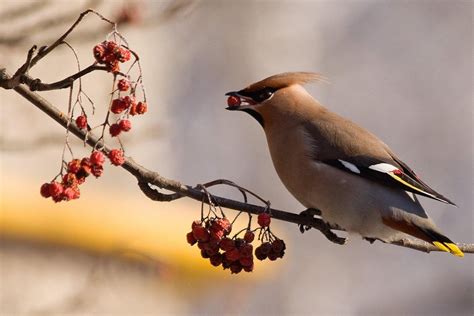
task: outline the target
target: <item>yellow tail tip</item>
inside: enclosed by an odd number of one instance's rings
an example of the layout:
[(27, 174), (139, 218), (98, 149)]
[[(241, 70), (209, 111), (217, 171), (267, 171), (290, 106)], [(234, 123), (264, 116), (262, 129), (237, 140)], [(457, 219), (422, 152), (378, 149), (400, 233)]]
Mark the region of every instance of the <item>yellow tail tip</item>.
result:
[(447, 252), (451, 253), (456, 256), (460, 257), (464, 257), (464, 254), (459, 248), (456, 244), (452, 243), (444, 243), (435, 241), (433, 244), (434, 245), (441, 250)]

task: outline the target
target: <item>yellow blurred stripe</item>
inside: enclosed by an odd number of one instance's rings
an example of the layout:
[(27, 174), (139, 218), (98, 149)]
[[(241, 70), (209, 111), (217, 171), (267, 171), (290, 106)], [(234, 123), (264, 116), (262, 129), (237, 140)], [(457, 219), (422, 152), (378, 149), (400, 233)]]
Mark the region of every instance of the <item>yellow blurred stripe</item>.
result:
[[(144, 258), (152, 258), (170, 266), (184, 276), (209, 276), (209, 272), (216, 276), (227, 276), (230, 272), (210, 266), (209, 261), (201, 258), (199, 250), (196, 246), (192, 247), (187, 244), (185, 235), (190, 230), (192, 221), (200, 217), (200, 203), (188, 199), (184, 199), (169, 203), (154, 202), (147, 199), (137, 190), (129, 194), (135, 199), (127, 199), (125, 195), (102, 191), (99, 198), (89, 187), (84, 189), (86, 195), (75, 201), (55, 203), (50, 199), (44, 199), (39, 194), (38, 189), (22, 189), (27, 195), (20, 194), (19, 186), (14, 185), (7, 187), (1, 186), (0, 232), (3, 236), (44, 242), (68, 246), (106, 254), (130, 255), (142, 253)], [(267, 263), (264, 270), (256, 269), (258, 274), (271, 271), (275, 265)], [(241, 215), (243, 228), (247, 220)]]
[[(0, 233), (4, 236), (46, 242), (80, 248), (91, 251), (109, 254), (117, 254), (130, 252), (141, 253), (146, 256), (151, 257), (184, 271), (209, 270), (209, 263), (200, 258), (198, 249), (187, 244), (185, 236), (193, 219), (198, 212), (182, 211), (186, 210), (198, 210), (198, 205), (189, 201), (184, 200), (173, 203), (149, 203), (145, 198), (134, 200), (128, 200), (118, 197), (113, 199), (101, 200), (91, 196), (83, 197), (77, 201), (57, 203), (33, 195), (22, 196), (3, 187), (0, 214)], [(25, 192), (37, 193), (37, 189)], [(139, 198), (141, 193), (136, 192)]]

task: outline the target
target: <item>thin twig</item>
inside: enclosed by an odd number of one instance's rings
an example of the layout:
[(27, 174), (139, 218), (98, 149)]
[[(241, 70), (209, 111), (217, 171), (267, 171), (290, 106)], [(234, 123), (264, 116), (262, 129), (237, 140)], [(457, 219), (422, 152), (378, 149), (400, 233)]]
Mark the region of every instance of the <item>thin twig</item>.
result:
[(88, 9), (80, 14), (78, 18), (68, 30), (52, 44), (41, 51), (33, 58), (30, 64), (30, 67), (32, 67), (39, 61), (47, 55), (65, 40), (70, 33), (74, 30), (84, 17), (90, 13), (92, 13), (96, 15), (104, 21), (112, 25), (115, 31), (116, 27), (116, 24), (103, 16), (97, 12), (91, 9)]

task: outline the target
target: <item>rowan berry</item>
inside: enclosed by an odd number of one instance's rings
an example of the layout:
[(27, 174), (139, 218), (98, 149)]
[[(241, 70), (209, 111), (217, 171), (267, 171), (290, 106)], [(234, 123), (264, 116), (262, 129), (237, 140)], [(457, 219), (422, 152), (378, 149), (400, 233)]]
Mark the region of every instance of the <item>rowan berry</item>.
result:
[(119, 128), (120, 126), (121, 131), (128, 132), (132, 127), (130, 120), (125, 119), (118, 121)]
[(138, 104), (136, 106), (136, 113), (139, 114), (143, 114), (147, 112), (147, 103), (143, 102), (138, 102)]
[(119, 149), (114, 149), (109, 152), (108, 157), (110, 160), (112, 164), (117, 166), (122, 165), (125, 161), (125, 159), (123, 155), (123, 151)]
[(258, 224), (262, 227), (267, 227), (269, 226), (271, 221), (271, 217), (269, 213), (260, 213), (257, 220)]
[(120, 79), (117, 84), (117, 86), (118, 90), (123, 92), (128, 90), (130, 87), (130, 81), (127, 79)]
[(77, 117), (75, 121), (78, 128), (81, 129), (86, 129), (87, 125), (87, 120), (86, 116), (82, 115), (81, 115)]
[(98, 151), (93, 151), (90, 156), (90, 161), (92, 165), (96, 165), (100, 166), (104, 164), (105, 160), (105, 156), (102, 152)]
[(50, 183), (45, 183), (41, 186), (40, 190), (40, 194), (45, 198), (49, 198), (51, 195), (49, 185), (50, 187)]
[(116, 137), (117, 136), (120, 134), (122, 130), (118, 124), (114, 123), (115, 124), (110, 125), (109, 130), (109, 132), (112, 137)]

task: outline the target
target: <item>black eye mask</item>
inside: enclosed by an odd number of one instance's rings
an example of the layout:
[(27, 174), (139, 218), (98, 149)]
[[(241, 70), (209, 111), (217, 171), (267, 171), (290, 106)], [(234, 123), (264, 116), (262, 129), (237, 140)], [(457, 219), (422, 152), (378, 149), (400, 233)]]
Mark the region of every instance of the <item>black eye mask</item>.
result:
[(248, 92), (244, 90), (239, 91), (238, 94), (242, 95), (243, 96), (248, 97), (255, 101), (256, 103), (260, 103), (270, 98), (277, 89), (267, 87), (256, 91)]

